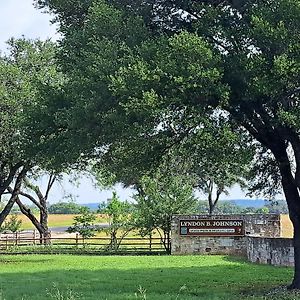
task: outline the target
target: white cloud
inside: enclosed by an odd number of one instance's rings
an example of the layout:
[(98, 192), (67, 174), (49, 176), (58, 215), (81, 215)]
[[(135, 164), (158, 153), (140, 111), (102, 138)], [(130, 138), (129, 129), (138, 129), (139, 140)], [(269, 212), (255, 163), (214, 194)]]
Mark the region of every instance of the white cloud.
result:
[(38, 38), (44, 40), (48, 38), (52, 38), (54, 40), (58, 38), (58, 34), (56, 32), (56, 26), (51, 24), (50, 21), (52, 17), (50, 15), (43, 13), (35, 8), (32, 0), (0, 0), (0, 50), (4, 51), (6, 48), (5, 42), (12, 37), (19, 38), (23, 36), (23, 35), (27, 38), (33, 39)]

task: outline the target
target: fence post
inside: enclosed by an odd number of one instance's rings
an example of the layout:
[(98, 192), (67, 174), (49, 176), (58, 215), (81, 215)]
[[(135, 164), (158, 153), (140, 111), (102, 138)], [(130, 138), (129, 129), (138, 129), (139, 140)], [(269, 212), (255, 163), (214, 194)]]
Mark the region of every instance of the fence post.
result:
[(8, 247), (8, 235), (6, 235), (6, 246), (5, 248), (7, 251)]
[(76, 241), (76, 247), (78, 247), (78, 233), (76, 233), (76, 239), (75, 237)]
[(152, 236), (150, 233), (149, 240), (149, 249), (151, 253), (152, 250)]
[(15, 244), (17, 247), (18, 243), (18, 234), (16, 231), (15, 236)]

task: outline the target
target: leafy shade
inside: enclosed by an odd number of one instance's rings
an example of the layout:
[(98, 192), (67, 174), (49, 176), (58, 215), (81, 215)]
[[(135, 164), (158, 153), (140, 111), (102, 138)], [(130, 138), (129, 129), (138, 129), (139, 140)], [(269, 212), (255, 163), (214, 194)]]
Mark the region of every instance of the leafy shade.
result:
[(171, 221), (173, 214), (186, 214), (195, 211), (197, 202), (193, 194), (193, 186), (187, 181), (185, 176), (170, 176), (168, 177), (162, 176), (158, 173), (155, 178), (143, 177), (139, 189), (139, 193), (135, 196), (137, 213), (137, 218), (136, 222), (141, 234), (144, 235), (151, 235), (155, 229), (161, 235), (161, 239), (167, 251), (171, 252), (170, 245)]
[(4, 193), (10, 193), (11, 197), (3, 209), (0, 214), (0, 223), (1, 225), (17, 200), (23, 180), (27, 172), (39, 163), (43, 156), (45, 164), (50, 163), (37, 149), (45, 136), (45, 131), (37, 129), (36, 124), (44, 124), (42, 119), (36, 119), (31, 111), (38, 111), (39, 108), (44, 107), (42, 103), (44, 99), (41, 92), (47, 87), (59, 86), (61, 79), (54, 63), (54, 49), (53, 44), (48, 41), (44, 42), (38, 41), (27, 41), (24, 39), (15, 40), (13, 39), (9, 41), (9, 53), (5, 56), (0, 57), (0, 169), (0, 200)]
[[(262, 148), (273, 156), (289, 208), (289, 214), (294, 226), (295, 264), (295, 275), (291, 287), (300, 289), (300, 140), (299, 136), (300, 48), (300, 9), (299, 0), (270, 0), (266, 1), (244, 0), (240, 1), (218, 0), (180, 0), (126, 1), (112, 0), (108, 2), (101, 0), (85, 1), (85, 9), (74, 7), (74, 13), (67, 6), (78, 1), (70, 0), (64, 5), (61, 0), (42, 1), (50, 10), (59, 12), (58, 17), (64, 37), (61, 47), (61, 62), (73, 85), (67, 88), (72, 100), (68, 112), (70, 128), (79, 128), (79, 136), (87, 137), (81, 146), (82, 153), (93, 153), (100, 158), (114, 149), (121, 149), (124, 145), (145, 145), (141, 152), (149, 153), (149, 157), (160, 157), (168, 149), (179, 144), (187, 136), (203, 124), (201, 120), (210, 118), (221, 110), (231, 123), (236, 123), (238, 129), (245, 129), (257, 143), (257, 150)], [(268, 163), (260, 166), (268, 167)]]
[(97, 218), (96, 214), (90, 212), (88, 208), (84, 207), (82, 208), (81, 209), (81, 214), (77, 216), (74, 217), (74, 220), (73, 225), (68, 228), (67, 232), (72, 233), (78, 233), (85, 239), (95, 236), (95, 230), (94, 226)]
[(106, 208), (101, 212), (107, 214), (109, 226), (101, 230), (105, 231), (110, 237), (110, 242), (108, 246), (108, 250), (117, 251), (122, 241), (129, 233), (135, 227), (133, 219), (134, 219), (132, 206), (127, 202), (122, 202), (117, 196), (116, 192), (113, 192), (113, 196), (109, 201)]

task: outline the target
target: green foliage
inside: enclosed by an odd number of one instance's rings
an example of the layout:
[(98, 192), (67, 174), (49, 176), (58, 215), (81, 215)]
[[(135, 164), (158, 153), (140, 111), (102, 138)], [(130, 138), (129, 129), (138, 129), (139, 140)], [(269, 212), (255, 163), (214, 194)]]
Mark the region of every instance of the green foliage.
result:
[(14, 233), (19, 232), (22, 226), (22, 220), (19, 219), (17, 214), (14, 214), (10, 215), (7, 221), (6, 220), (2, 226), (0, 226), (0, 232), (10, 232)]
[[(106, 232), (110, 237), (111, 240), (107, 250), (112, 250), (117, 251), (123, 239), (134, 227), (132, 206), (127, 202), (122, 202), (118, 197), (116, 192), (113, 192), (113, 195), (111, 199), (110, 198), (106, 207), (102, 212), (108, 215), (108, 219), (109, 227), (101, 229), (101, 230)], [(100, 210), (97, 211), (100, 212)]]
[[(38, 221), (32, 214), (32, 212), (22, 204), (21, 199), (17, 197), (20, 192), (25, 192), (21, 185), (26, 181), (25, 176), (40, 170), (35, 166), (49, 163), (49, 157), (43, 156), (43, 153), (39, 153), (39, 147), (40, 143), (45, 137), (46, 131), (40, 130), (35, 126), (36, 122), (41, 125), (44, 121), (35, 119), (33, 112), (39, 115), (39, 110), (43, 108), (42, 102), (44, 99), (46, 89), (58, 88), (63, 78), (58, 71), (54, 61), (54, 56), (55, 50), (54, 45), (50, 41), (28, 40), (22, 38), (20, 39), (12, 39), (8, 42), (9, 48), (8, 54), (0, 57), (0, 152), (0, 199), (3, 193), (9, 193), (10, 197), (6, 205), (0, 212), (0, 224), (2, 224), (6, 217), (12, 210), (14, 203), (17, 202), (20, 209), (27, 216), (31, 215), (30, 218), (36, 226)], [(41, 227), (39, 227), (40, 233), (42, 226), (46, 232), (47, 224), (47, 218), (46, 201), (49, 190), (47, 190), (45, 198), (42, 194), (38, 201), (33, 197), (27, 193), (22, 195), (28, 198), (39, 207), (41, 214), (40, 219)], [(18, 226), (17, 222), (9, 224), (13, 230), (17, 230)], [(31, 189), (38, 195), (39, 189), (35, 187)]]
[[(26, 166), (28, 176), (37, 177), (41, 172), (40, 168), (50, 164), (51, 159), (48, 155), (44, 155), (44, 150), (40, 148), (50, 128), (48, 122), (50, 118), (49, 111), (45, 114), (45, 102), (49, 91), (53, 89), (58, 90), (64, 80), (63, 74), (59, 72), (54, 60), (55, 50), (54, 44), (50, 41), (28, 40), (23, 38), (19, 39), (12, 39), (8, 42), (9, 50), (8, 54), (0, 57), (0, 126), (1, 130), (0, 139), (0, 150), (1, 154), (0, 161), (1, 166), (0, 181), (0, 196), (3, 191), (17, 176), (22, 166)], [(10, 174), (15, 175), (10, 178)], [(40, 127), (36, 126), (37, 122)], [(44, 116), (39, 119), (42, 114)]]
[(132, 206), (127, 202), (122, 202), (117, 195), (116, 192), (113, 192), (113, 195), (111, 199), (109, 199), (108, 203), (104, 212), (108, 215), (109, 219), (109, 223), (112, 227), (116, 226), (117, 227), (121, 227), (128, 223), (129, 214), (130, 214)]
[(244, 210), (240, 207), (234, 203), (227, 201), (223, 201), (219, 202), (214, 213), (219, 214), (233, 214), (244, 213)]
[(193, 188), (189, 181), (188, 182), (184, 176), (173, 176), (165, 177), (158, 173), (154, 178), (146, 177), (148, 176), (143, 177), (140, 183), (139, 192), (134, 198), (137, 202), (136, 207), (136, 226), (139, 228), (141, 235), (151, 235), (156, 228), (159, 233), (163, 232), (161, 238), (167, 251), (170, 251), (170, 244), (171, 222), (172, 216), (175, 214), (194, 213), (196, 209), (196, 200), (193, 194)]
[(78, 204), (71, 201), (69, 202), (60, 202), (53, 204), (49, 206), (48, 210), (50, 214), (79, 214), (81, 211), (82, 207)]
[[(213, 213), (214, 214), (236, 214), (243, 213), (243, 209), (234, 203), (227, 201), (219, 201)], [(197, 204), (198, 208), (198, 212), (201, 214), (209, 214), (209, 206), (207, 201), (203, 200), (199, 200)]]
[[(65, 105), (59, 107), (58, 115), (64, 120), (62, 128), (68, 127), (68, 141), (65, 145), (87, 155), (92, 151), (91, 147), (97, 146), (102, 174), (116, 174), (117, 180), (130, 184), (137, 182), (153, 165), (165, 150), (187, 138), (193, 133), (203, 127), (203, 119), (208, 120), (213, 116), (224, 115), (234, 131), (243, 127), (267, 149), (271, 147), (271, 143), (266, 144), (266, 134), (283, 128), (296, 129), (299, 117), (297, 101), (299, 82), (299, 6), (296, 0), (273, 0), (256, 4), (249, 1), (187, 1), (155, 1), (152, 7), (148, 1), (134, 1), (128, 5), (127, 1), (86, 1), (82, 3), (72, 0), (65, 2), (57, 1), (36, 1), (56, 14), (61, 30), (65, 35), (59, 54), (63, 68), (71, 79), (65, 89), (69, 95)], [(83, 143), (78, 147), (72, 135), (81, 135)], [(198, 139), (198, 145), (204, 145), (205, 139)], [(221, 149), (226, 149), (226, 145), (220, 144)], [(290, 139), (289, 135), (284, 135), (284, 139)], [(82, 53), (78, 55), (78, 47)]]
[(286, 201), (282, 200), (268, 200), (265, 205), (268, 209), (270, 213), (288, 214), (288, 209)]
[[(252, 154), (244, 153), (253, 143), (241, 128), (245, 128), (264, 145), (253, 169), (252, 188), (266, 194), (277, 193), (281, 184), (278, 166), (271, 152), (265, 155), (268, 147), (263, 136), (275, 129), (282, 133), (289, 128), (297, 128), (298, 121), (297, 92), (299, 85), (299, 50), (297, 44), (299, 37), (299, 9), (296, 0), (282, 0), (256, 4), (246, 1), (210, 5), (212, 1), (187, 2), (177, 1), (160, 1), (157, 12), (146, 2), (134, 1), (129, 5), (115, 1), (87, 1), (80, 3), (74, 0), (65, 2), (57, 1), (38, 1), (40, 5), (55, 12), (65, 37), (60, 49), (59, 58), (65, 72), (71, 79), (64, 88), (69, 95), (60, 95), (61, 101), (56, 114), (62, 121), (61, 127), (69, 129), (63, 146), (88, 156), (96, 145), (101, 174), (112, 182), (121, 181), (128, 185), (137, 183), (140, 178), (157, 167), (157, 160), (174, 145), (183, 145), (181, 152), (173, 154), (175, 158), (188, 157), (192, 160), (187, 172), (201, 175), (199, 187), (205, 187), (205, 181), (211, 179), (223, 191), (234, 182), (241, 182)], [(212, 130), (212, 125), (219, 124), (221, 130)], [(79, 145), (75, 142), (79, 134), (83, 142)], [(186, 12), (186, 18), (180, 18), (180, 11)], [(83, 49), (79, 58), (77, 48)], [(168, 35), (160, 34), (167, 31)]]
[(270, 212), (268, 207), (263, 207), (259, 209), (258, 208), (256, 212), (258, 213), (265, 214), (269, 214)]
[(6, 221), (4, 225), (5, 229), (14, 233), (20, 231), (22, 224), (22, 220), (20, 220), (16, 214), (12, 214), (14, 215), (11, 215), (8, 221)]
[[(271, 213), (282, 214), (287, 214), (288, 212), (286, 202), (282, 200), (265, 200), (265, 204), (263, 207), (257, 208), (253, 206), (243, 207), (231, 201), (224, 200), (224, 201), (220, 200), (218, 205), (215, 209), (213, 214), (221, 214), (219, 215), (226, 214), (267, 214)], [(207, 201), (199, 200), (197, 204), (197, 212), (201, 214), (209, 214), (209, 209)]]
[(246, 178), (250, 167), (254, 152), (250, 146), (248, 137), (243, 135), (242, 131), (234, 132), (228, 122), (221, 116), (218, 120), (214, 119), (203, 121), (203, 128), (199, 129), (193, 133), (190, 133), (188, 138), (169, 151), (164, 160), (163, 169), (166, 169), (165, 174), (185, 174), (190, 180), (194, 188), (206, 195), (209, 207), (208, 213), (212, 214), (216, 208), (222, 194), (228, 195), (228, 189), (235, 184), (245, 187), (247, 182)]
[(101, 214), (104, 214), (106, 212), (107, 204), (108, 206), (107, 202), (103, 201), (99, 203), (97, 212)]
[[(140, 17), (129, 14), (108, 4), (104, 1), (96, 1), (85, 4), (90, 8), (81, 15), (83, 24), (72, 27), (65, 14), (69, 9), (69, 5), (49, 2), (50, 8), (59, 12), (62, 28), (68, 32), (60, 53), (61, 63), (67, 75), (72, 79), (66, 85), (65, 89), (68, 93), (65, 106), (59, 108), (57, 112), (63, 122), (62, 127), (68, 127), (68, 135), (80, 137), (81, 143), (63, 142), (69, 153), (76, 151), (84, 158), (89, 158), (94, 144), (106, 146), (97, 150), (99, 155), (92, 161), (97, 162), (101, 182), (105, 176), (110, 184), (120, 180), (127, 185), (136, 184), (142, 176), (156, 168), (164, 151), (191, 134), (191, 142), (185, 142), (187, 148), (193, 144), (192, 139), (197, 139), (200, 147), (191, 149), (191, 153), (196, 153), (202, 146), (210, 144), (205, 136), (205, 129), (209, 123), (214, 122), (213, 118), (207, 120), (206, 114), (212, 115), (212, 108), (205, 109), (208, 104), (214, 107), (218, 100), (227, 102), (228, 88), (219, 82), (223, 73), (220, 57), (203, 38), (196, 34), (183, 32), (170, 37), (162, 36), (152, 39)], [(73, 45), (84, 50), (79, 61), (72, 59), (73, 55), (77, 56), (77, 51)], [(228, 145), (222, 144), (222, 148), (233, 148)], [(80, 5), (74, 15), (81, 12)], [(112, 124), (114, 124), (114, 131), (110, 130)], [(67, 161), (72, 162), (70, 156)], [(84, 113), (81, 107), (85, 107)]]
[[(171, 149), (179, 146), (200, 130), (205, 132), (207, 122), (213, 120), (217, 122), (224, 119), (232, 131), (242, 133), (246, 147), (254, 146), (256, 156), (259, 160), (258, 171), (254, 175), (258, 177), (255, 189), (271, 192), (278, 191), (278, 183), (282, 184), (294, 225), (299, 227), (300, 209), (300, 141), (299, 137), (300, 111), (299, 105), (300, 97), (300, 11), (299, 0), (231, 1), (202, 0), (198, 1), (164, 0), (123, 2), (118, 0), (106, 1), (87, 1), (70, 11), (70, 3), (75, 4), (79, 1), (71, 0), (64, 4), (58, 0), (40, 1), (53, 12), (58, 12), (58, 18), (64, 38), (61, 43), (59, 56), (62, 67), (69, 79), (63, 94), (68, 93), (66, 104), (56, 108), (56, 117), (63, 121), (58, 132), (67, 132), (61, 140), (55, 138), (49, 142), (71, 149), (67, 157), (70, 164), (74, 163), (74, 158), (92, 159), (105, 169), (102, 173), (114, 174), (116, 179), (128, 185), (136, 184), (145, 175), (153, 174), (158, 165), (158, 161)], [(200, 148), (205, 144), (205, 138), (196, 140)], [(300, 288), (300, 278), (295, 278), (295, 287)], [(217, 146), (226, 149), (226, 145), (221, 144)], [(121, 165), (109, 163), (121, 161)], [(204, 155), (209, 160), (209, 152)], [(275, 189), (270, 188), (275, 181)]]
[[(96, 154), (101, 174), (114, 181), (121, 181), (129, 185), (137, 183), (139, 178), (156, 168), (156, 162), (171, 147), (189, 139), (194, 134), (207, 128), (207, 120), (224, 118), (235, 133), (245, 128), (252, 136), (242, 149), (252, 146), (268, 155), (256, 156), (260, 164), (255, 166), (252, 178), (258, 176), (252, 189), (274, 194), (281, 185), (278, 164), (278, 145), (284, 149), (289, 142), (295, 154), (298, 150), (299, 101), (299, 5), (297, 0), (243, 1), (136, 1), (86, 1), (70, 0), (65, 2), (54, 0), (35, 2), (55, 13), (64, 37), (58, 55), (61, 64), (69, 80), (61, 94), (55, 93), (52, 99), (59, 98), (60, 102), (50, 106), (55, 112), (55, 117), (61, 120), (59, 126), (66, 135), (57, 137), (53, 134), (51, 144), (62, 145), (69, 150), (68, 162), (72, 163), (80, 156), (85, 159)], [(234, 152), (240, 141), (230, 144), (221, 143), (214, 149), (225, 149), (224, 153)], [(202, 134), (197, 140), (191, 139), (189, 145), (210, 145)], [(229, 178), (239, 181), (240, 171), (236, 170)], [(219, 163), (225, 157), (220, 151), (216, 151)], [(79, 146), (74, 136), (81, 138), (82, 142)], [(224, 163), (225, 169), (231, 169), (231, 164)], [(77, 48), (83, 49), (79, 56)], [(261, 144), (253, 143), (254, 138)], [(229, 159), (233, 163), (239, 160)]]
[(9, 55), (0, 58), (1, 77), (3, 76), (0, 87), (1, 103), (1, 121), (0, 125), (3, 136), (3, 142), (1, 134), (1, 151), (2, 155), (11, 155), (13, 162), (18, 162), (24, 160), (31, 160), (35, 162), (43, 154), (34, 152), (32, 147), (37, 147), (45, 136), (46, 132), (42, 132), (34, 127), (36, 121), (34, 117), (33, 113), (37, 115), (45, 108), (41, 103), (45, 98), (45, 93), (46, 89), (57, 88), (62, 82), (62, 76), (57, 70), (54, 60), (55, 47), (50, 41), (43, 42), (38, 40), (32, 41), (23, 39), (12, 39), (8, 42), (9, 46)]
[(90, 212), (88, 208), (84, 207), (82, 207), (80, 213), (82, 213), (78, 216), (75, 216), (74, 219), (73, 225), (68, 228), (66, 232), (73, 233), (78, 233), (85, 239), (95, 236), (95, 224), (97, 217), (94, 213)]

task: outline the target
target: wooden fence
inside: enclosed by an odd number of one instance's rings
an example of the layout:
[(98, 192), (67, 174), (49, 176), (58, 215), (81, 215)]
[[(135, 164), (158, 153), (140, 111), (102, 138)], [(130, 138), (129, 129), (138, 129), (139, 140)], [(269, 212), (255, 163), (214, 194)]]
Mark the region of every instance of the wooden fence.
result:
[(121, 240), (117, 239), (114, 244), (109, 237), (99, 237), (84, 239), (77, 234), (75, 237), (52, 237), (47, 239), (41, 239), (34, 233), (28, 234), (20, 232), (21, 233), (7, 234), (0, 234), (0, 249), (1, 253), (36, 253), (43, 252), (60, 253), (64, 252), (67, 253), (80, 252), (106, 254), (112, 253), (133, 254), (162, 254), (166, 252), (163, 244), (160, 238), (156, 238), (126, 237)]

